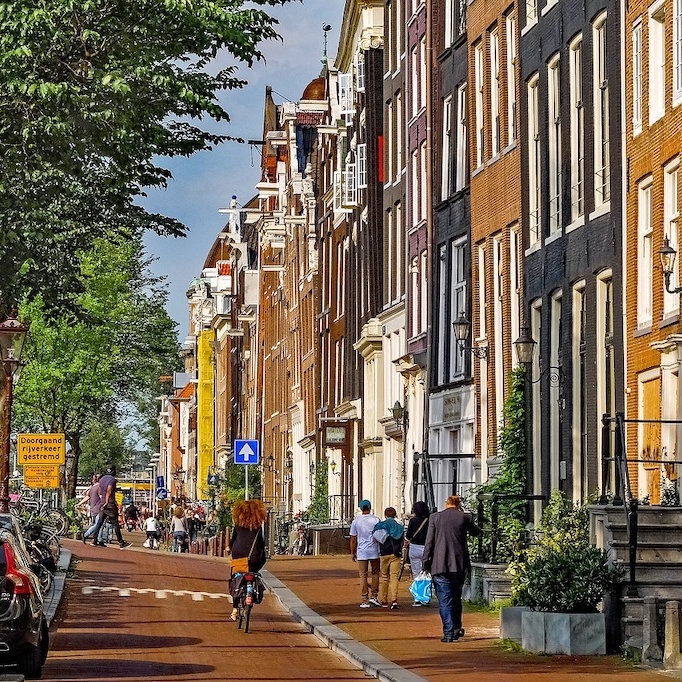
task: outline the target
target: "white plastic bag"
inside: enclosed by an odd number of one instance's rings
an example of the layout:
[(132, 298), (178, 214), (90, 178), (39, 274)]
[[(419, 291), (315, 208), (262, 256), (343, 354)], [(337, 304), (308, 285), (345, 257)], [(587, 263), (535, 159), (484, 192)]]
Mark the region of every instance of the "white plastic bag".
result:
[(432, 577), (430, 573), (422, 570), (416, 577), (412, 583), (409, 589), (415, 601), (423, 604), (427, 604), (431, 601), (432, 595)]
[(143, 546), (146, 548), (150, 548), (150, 538), (148, 538), (144, 541)]

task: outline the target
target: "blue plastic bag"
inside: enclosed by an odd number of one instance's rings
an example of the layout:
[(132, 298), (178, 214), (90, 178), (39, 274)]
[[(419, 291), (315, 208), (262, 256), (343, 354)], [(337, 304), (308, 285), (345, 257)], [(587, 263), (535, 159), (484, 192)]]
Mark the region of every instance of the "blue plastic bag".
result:
[(431, 601), (432, 595), (432, 579), (431, 574), (425, 571), (421, 571), (416, 577), (412, 583), (409, 589), (415, 601), (423, 604), (427, 604)]

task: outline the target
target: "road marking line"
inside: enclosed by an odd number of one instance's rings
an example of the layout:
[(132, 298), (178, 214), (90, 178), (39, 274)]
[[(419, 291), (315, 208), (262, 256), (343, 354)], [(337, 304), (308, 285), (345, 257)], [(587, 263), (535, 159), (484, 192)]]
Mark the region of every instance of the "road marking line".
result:
[(180, 590), (158, 590), (146, 588), (122, 588), (107, 586), (84, 585), (81, 592), (85, 595), (90, 595), (97, 591), (102, 592), (109, 592), (113, 591), (117, 592), (120, 597), (131, 597), (132, 593), (139, 594), (146, 594), (153, 593), (157, 599), (164, 599), (170, 596), (181, 597), (190, 596), (193, 601), (202, 601), (205, 599), (226, 599), (231, 602), (232, 598), (231, 595), (223, 593), (210, 593), (198, 591)]

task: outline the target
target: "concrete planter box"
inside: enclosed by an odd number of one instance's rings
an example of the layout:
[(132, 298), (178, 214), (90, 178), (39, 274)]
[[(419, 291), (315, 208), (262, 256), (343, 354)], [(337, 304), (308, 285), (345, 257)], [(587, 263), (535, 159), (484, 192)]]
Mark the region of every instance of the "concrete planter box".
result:
[(463, 599), (473, 601), (483, 600), (490, 604), (510, 596), (511, 588), (511, 578), (506, 572), (507, 564), (491, 564), (480, 562), (472, 562), (469, 582), (464, 586)]
[(606, 655), (606, 621), (604, 613), (578, 614), (554, 613), (529, 611), (522, 614), (522, 646), (525, 650), (536, 653), (575, 655)]
[(500, 635), (501, 639), (509, 639), (519, 644), (522, 644), (522, 614), (530, 611), (530, 607), (524, 606), (516, 606), (512, 607), (502, 607), (500, 610)]

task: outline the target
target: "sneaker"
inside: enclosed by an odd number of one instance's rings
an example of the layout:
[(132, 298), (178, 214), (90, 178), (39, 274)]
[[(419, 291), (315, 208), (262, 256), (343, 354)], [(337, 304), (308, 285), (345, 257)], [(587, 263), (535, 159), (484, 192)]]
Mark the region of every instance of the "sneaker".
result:
[(424, 605), (423, 603), (419, 601), (415, 601), (412, 605), (414, 607), (423, 607)]
[(381, 602), (375, 597), (369, 599), (369, 603), (371, 606), (380, 607), (382, 606)]
[(124, 549), (129, 547), (133, 544), (130, 542), (123, 542), (119, 544), (119, 548), (122, 549)]
[(388, 602), (381, 602), (381, 607), (384, 608), (388, 608), (389, 606)]
[(399, 609), (399, 605), (397, 602), (393, 602), (390, 607), (391, 610), (395, 610)]
[(464, 628), (460, 628), (454, 632), (453, 639), (455, 641), (465, 636), (465, 632)]
[(362, 602), (359, 607), (359, 608), (366, 609), (370, 608), (370, 606), (371, 606), (369, 602)]

